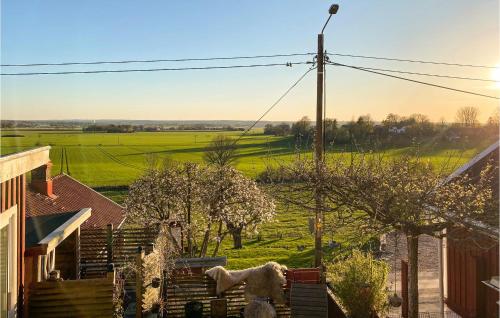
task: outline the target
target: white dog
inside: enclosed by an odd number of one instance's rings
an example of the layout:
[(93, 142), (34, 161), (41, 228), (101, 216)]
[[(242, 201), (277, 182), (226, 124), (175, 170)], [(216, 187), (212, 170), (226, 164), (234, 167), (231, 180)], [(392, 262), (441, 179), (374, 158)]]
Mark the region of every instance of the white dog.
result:
[(250, 302), (257, 297), (267, 298), (271, 298), (277, 303), (284, 303), (285, 301), (282, 285), (287, 283), (283, 273), (287, 268), (275, 262), (269, 262), (264, 265), (243, 270), (229, 271), (221, 266), (217, 266), (210, 269), (204, 273), (216, 281), (216, 292), (218, 295), (232, 287), (242, 282), (246, 282), (245, 289), (245, 299)]
[(244, 313), (244, 317), (247, 318), (276, 318), (276, 313), (275, 309), (271, 305), (264, 301), (258, 300), (253, 300), (245, 306)]

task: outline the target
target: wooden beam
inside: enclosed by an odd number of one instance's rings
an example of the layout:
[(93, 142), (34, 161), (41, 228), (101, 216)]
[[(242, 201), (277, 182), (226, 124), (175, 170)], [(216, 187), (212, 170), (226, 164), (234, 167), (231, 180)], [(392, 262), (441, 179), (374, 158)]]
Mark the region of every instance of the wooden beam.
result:
[(36, 245), (26, 250), (25, 253), (26, 256), (37, 255), (46, 255), (59, 245), (59, 244), (76, 230), (80, 227), (80, 225), (88, 219), (91, 215), (91, 208), (84, 208), (44, 238)]
[(70, 235), (84, 222), (91, 216), (91, 208), (84, 208), (52, 232), (39, 242), (39, 245), (46, 245), (47, 253), (53, 250), (58, 245), (66, 238)]
[(49, 154), (50, 146), (46, 146), (26, 151), (5, 156), (0, 158), (0, 182), (4, 182), (26, 173), (45, 164), (50, 161)]
[(10, 218), (17, 213), (17, 205), (14, 205), (2, 213), (0, 215), (0, 228), (2, 228), (8, 225), (10, 221)]

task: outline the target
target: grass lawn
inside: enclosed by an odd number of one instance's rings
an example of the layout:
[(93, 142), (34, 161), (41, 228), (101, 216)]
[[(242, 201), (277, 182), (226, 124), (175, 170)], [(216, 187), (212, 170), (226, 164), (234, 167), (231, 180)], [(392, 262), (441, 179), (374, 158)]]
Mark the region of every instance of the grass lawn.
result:
[[(218, 255), (224, 255), (228, 257), (228, 267), (234, 269), (241, 269), (264, 264), (269, 261), (275, 261), (291, 268), (314, 267), (314, 236), (309, 232), (308, 219), (315, 216), (310, 212), (293, 209), (289, 210), (278, 208), (278, 215), (274, 222), (261, 225), (259, 229), (259, 235), (254, 234), (246, 236), (243, 240), (243, 249), (232, 249), (232, 236), (226, 236), (219, 251)], [(331, 221), (326, 214), (325, 219), (326, 224), (323, 241), (325, 259), (329, 259), (340, 254), (344, 255), (349, 252), (351, 248), (357, 246), (366, 248), (366, 244), (369, 238), (355, 237), (356, 226), (352, 224), (341, 228), (333, 235), (329, 230)], [(329, 248), (328, 244), (331, 239), (342, 245), (333, 249)]]

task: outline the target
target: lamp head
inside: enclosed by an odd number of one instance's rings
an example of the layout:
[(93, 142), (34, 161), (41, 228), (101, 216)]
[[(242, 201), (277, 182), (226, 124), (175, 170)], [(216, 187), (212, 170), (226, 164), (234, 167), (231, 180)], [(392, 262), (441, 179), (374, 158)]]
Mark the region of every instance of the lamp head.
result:
[(329, 14), (331, 15), (336, 14), (339, 8), (339, 5), (337, 4), (332, 4), (329, 9)]

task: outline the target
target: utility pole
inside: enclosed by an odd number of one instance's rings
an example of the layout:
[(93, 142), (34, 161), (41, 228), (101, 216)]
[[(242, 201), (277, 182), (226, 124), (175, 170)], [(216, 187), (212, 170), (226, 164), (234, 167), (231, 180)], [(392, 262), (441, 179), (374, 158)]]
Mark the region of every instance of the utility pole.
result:
[[(321, 173), (321, 167), (323, 159), (323, 90), (324, 68), (324, 33), (319, 33), (318, 38), (317, 65), (317, 96), (316, 119), (315, 146), (315, 154), (316, 172), (317, 174)], [(321, 266), (322, 262), (322, 239), (323, 217), (323, 210), (322, 206), (323, 200), (322, 195), (317, 188), (315, 195), (315, 202), (316, 206), (315, 217), (315, 267)]]
[[(324, 31), (332, 16), (337, 13), (339, 6), (336, 4), (332, 4), (329, 9), (329, 16), (321, 31), (318, 35), (317, 62), (317, 97), (316, 120), (315, 145), (315, 158), (316, 172), (318, 175), (318, 179), (322, 169), (324, 145), (323, 140), (323, 93), (324, 75)], [(322, 266), (322, 244), (323, 222), (323, 196), (318, 186), (315, 191), (315, 267), (319, 267)]]

